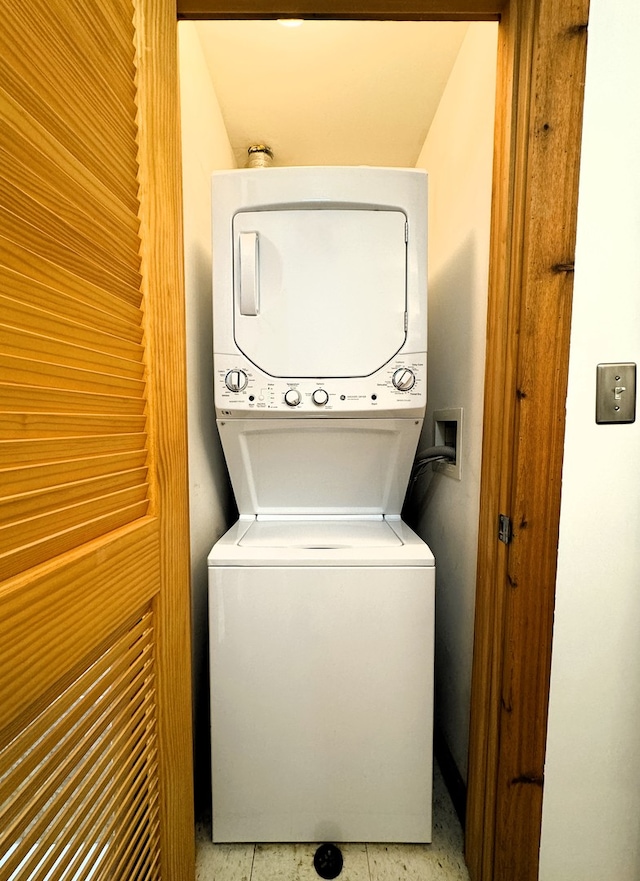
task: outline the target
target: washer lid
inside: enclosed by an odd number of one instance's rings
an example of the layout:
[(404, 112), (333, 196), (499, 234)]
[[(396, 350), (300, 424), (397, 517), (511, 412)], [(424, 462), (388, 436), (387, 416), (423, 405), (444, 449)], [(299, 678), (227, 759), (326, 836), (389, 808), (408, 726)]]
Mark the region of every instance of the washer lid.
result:
[[(315, 518), (278, 518), (264, 519), (244, 516), (234, 523), (225, 535), (216, 542), (208, 557), (208, 567), (275, 567), (279, 568), (311, 566), (319, 567), (370, 567), (374, 566), (435, 567), (434, 556), (429, 548), (399, 517), (358, 519), (353, 517)], [(308, 538), (331, 538), (334, 545), (312, 545)], [(392, 592), (397, 586), (390, 572), (389, 587)], [(248, 533), (253, 537), (245, 540)]]
[(352, 519), (334, 519), (298, 520), (255, 520), (237, 544), (242, 547), (302, 548), (312, 550), (347, 548), (400, 547), (403, 543), (386, 521), (381, 518), (376, 520)]
[(233, 218), (234, 284), (234, 337), (238, 348), (259, 368), (273, 377), (359, 377), (371, 375), (397, 354), (406, 339), (407, 262), (406, 215), (400, 210), (317, 208), (241, 211)]

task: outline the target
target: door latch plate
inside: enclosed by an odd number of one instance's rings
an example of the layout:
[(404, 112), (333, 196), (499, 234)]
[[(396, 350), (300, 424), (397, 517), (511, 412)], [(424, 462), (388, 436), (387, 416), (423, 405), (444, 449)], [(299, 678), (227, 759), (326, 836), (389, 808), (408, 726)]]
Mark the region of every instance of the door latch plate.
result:
[(510, 519), (507, 515), (501, 514), (499, 516), (499, 527), (498, 536), (499, 540), (505, 544), (510, 544), (512, 537), (512, 524)]

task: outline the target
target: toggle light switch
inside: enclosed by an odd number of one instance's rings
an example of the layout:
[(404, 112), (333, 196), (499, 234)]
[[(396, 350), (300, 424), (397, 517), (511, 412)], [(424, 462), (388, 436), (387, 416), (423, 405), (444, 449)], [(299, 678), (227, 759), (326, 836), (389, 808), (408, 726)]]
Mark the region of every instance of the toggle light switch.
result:
[(621, 423), (631, 423), (635, 421), (636, 398), (636, 364), (631, 362), (626, 362), (617, 364), (605, 363), (597, 364), (596, 408), (596, 423), (600, 424)]

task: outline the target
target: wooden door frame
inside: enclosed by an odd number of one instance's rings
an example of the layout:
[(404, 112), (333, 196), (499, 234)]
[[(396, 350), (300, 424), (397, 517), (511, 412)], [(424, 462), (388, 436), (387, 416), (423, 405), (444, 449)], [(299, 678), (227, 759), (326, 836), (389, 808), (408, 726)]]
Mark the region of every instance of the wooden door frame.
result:
[[(585, 62), (589, 0), (273, 0), (177, 0), (179, 19), (308, 17), (313, 19), (499, 20), (499, 36), (482, 467), (465, 856), (474, 881), (535, 881), (538, 869), (562, 469)], [(498, 515), (507, 515), (514, 527), (509, 545), (498, 540)]]
[(177, 38), (174, 0), (137, 0), (134, 7), (137, 62), (136, 67), (140, 224), (147, 359), (147, 387), (150, 442), (148, 462), (151, 475), (149, 512), (157, 523), (160, 591), (152, 601), (158, 629), (156, 652), (160, 789), (159, 793), (161, 873), (162, 881), (173, 881), (193, 877), (195, 870), (195, 848), (192, 732), (190, 576), (186, 394), (186, 352), (180, 124), (178, 92)]

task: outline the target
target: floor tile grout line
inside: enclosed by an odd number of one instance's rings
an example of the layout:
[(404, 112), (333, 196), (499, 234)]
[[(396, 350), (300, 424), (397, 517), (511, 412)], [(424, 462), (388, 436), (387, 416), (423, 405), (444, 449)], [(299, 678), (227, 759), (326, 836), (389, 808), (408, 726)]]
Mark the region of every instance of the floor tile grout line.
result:
[(368, 845), (365, 841), (365, 850), (367, 861), (367, 867), (369, 879), (369, 881), (372, 881), (371, 866), (370, 866)]
[(253, 873), (255, 861), (256, 848), (256, 844), (254, 842), (253, 847), (252, 854), (251, 867), (249, 877), (249, 881), (252, 881), (253, 877)]

